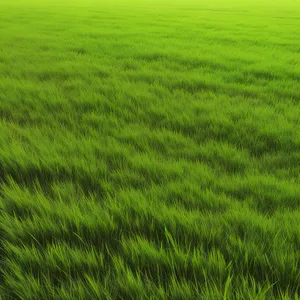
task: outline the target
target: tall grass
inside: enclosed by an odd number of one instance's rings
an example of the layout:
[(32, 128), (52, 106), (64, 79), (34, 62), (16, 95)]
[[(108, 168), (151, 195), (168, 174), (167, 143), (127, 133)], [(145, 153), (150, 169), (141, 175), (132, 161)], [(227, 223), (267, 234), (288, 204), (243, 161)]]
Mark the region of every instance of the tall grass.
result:
[(255, 299), (299, 299), (300, 265), (300, 107), (299, 4), (291, 1), (188, 1), (98, 1), (94, 0), (58, 1), (12, 0), (0, 2), (0, 287), (0, 299)]

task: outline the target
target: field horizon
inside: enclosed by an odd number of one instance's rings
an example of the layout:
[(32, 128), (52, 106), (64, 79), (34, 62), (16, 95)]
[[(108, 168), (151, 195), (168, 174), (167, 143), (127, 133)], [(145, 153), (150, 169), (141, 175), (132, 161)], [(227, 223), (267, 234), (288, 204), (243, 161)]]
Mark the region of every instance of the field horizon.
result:
[(166, 0), (126, 1), (66, 0), (60, 1), (12, 0), (0, 2), (0, 299), (50, 300), (55, 299), (159, 299), (248, 300), (299, 299), (300, 286), (300, 1), (219, 1)]

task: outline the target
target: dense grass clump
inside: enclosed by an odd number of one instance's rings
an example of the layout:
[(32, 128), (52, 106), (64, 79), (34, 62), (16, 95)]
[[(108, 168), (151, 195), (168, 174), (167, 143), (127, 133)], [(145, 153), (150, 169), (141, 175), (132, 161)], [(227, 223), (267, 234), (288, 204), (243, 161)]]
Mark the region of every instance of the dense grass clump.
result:
[(81, 0), (71, 1), (3, 0), (0, 7), (0, 299), (205, 299), (295, 299), (299, 299), (300, 279), (300, 19), (300, 5), (295, 1), (194, 1), (111, 1)]

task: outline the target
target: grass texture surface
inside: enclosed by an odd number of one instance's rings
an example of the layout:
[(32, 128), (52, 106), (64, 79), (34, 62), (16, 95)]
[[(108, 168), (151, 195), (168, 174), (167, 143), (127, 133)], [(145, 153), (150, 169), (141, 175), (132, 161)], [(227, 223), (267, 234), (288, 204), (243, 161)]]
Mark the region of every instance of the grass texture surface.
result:
[(0, 4), (0, 299), (46, 300), (51, 299), (201, 299), (208, 300), (299, 299), (300, 275), (300, 6), (297, 1), (155, 1), (95, 1), (90, 0), (64, 1), (4, 0)]

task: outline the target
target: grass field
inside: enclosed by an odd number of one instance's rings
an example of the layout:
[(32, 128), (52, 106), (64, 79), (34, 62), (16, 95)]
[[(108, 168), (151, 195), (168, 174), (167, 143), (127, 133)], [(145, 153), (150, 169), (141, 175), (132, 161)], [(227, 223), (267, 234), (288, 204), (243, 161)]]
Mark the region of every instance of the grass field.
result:
[(300, 299), (300, 2), (295, 0), (230, 1), (134, 1), (0, 0), (0, 295), (0, 299), (44, 300), (49, 299), (193, 299), (216, 300), (247, 299)]

